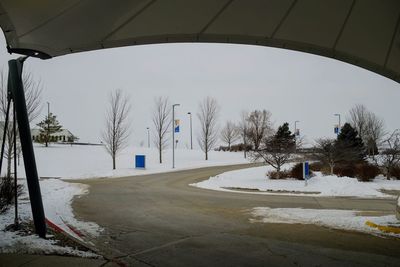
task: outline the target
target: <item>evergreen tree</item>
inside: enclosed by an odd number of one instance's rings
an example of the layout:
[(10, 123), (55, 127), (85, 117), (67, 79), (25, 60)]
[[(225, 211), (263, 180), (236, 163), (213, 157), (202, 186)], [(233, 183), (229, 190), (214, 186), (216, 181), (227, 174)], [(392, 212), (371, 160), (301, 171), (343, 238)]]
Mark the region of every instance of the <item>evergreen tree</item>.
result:
[(364, 160), (365, 156), (365, 148), (362, 140), (359, 136), (357, 131), (348, 123), (345, 123), (340, 132), (337, 139), (336, 144), (337, 148), (342, 151), (346, 151), (347, 156), (345, 160), (349, 162), (353, 162), (360, 161)]
[(274, 135), (264, 138), (259, 149), (252, 151), (250, 155), (254, 161), (262, 159), (266, 164), (270, 165), (275, 168), (277, 173), (280, 178), (281, 174), (281, 167), (292, 160), (296, 150), (296, 146), (295, 135), (290, 132), (288, 123), (284, 123), (283, 125), (279, 127), (277, 131)]
[(37, 125), (40, 129), (40, 136), (39, 141), (40, 143), (44, 143), (46, 147), (48, 147), (48, 143), (52, 140), (52, 134), (62, 131), (62, 126), (61, 126), (56, 118), (56, 116), (51, 113), (49, 113), (44, 120), (38, 123)]
[(279, 126), (279, 127), (275, 135), (275, 138), (278, 139), (285, 140), (289, 142), (294, 144), (295, 136), (295, 134), (292, 134), (290, 130), (289, 129), (289, 125), (286, 121), (283, 125)]

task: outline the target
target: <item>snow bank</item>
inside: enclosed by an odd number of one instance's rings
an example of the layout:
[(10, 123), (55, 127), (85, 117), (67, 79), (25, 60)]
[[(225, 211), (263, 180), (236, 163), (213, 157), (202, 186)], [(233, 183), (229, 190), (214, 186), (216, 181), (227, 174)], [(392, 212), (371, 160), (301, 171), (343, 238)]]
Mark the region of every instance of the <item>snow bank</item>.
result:
[(79, 231), (92, 236), (98, 236), (102, 230), (96, 223), (78, 221), (75, 217), (71, 206), (73, 198), (88, 193), (88, 186), (83, 184), (71, 183), (56, 179), (48, 179), (40, 181), (44, 207), (46, 214), (46, 218), (64, 230), (64, 231), (78, 239), (82, 239), (67, 226), (71, 225)]
[(374, 228), (369, 227), (365, 224), (368, 220), (379, 225), (395, 225), (400, 226), (400, 222), (394, 215), (382, 216), (363, 216), (362, 212), (350, 210), (311, 209), (293, 208), (280, 208), (256, 207), (251, 210), (251, 215), (254, 217), (249, 220), (252, 222), (296, 224), (313, 224), (336, 229), (340, 229), (370, 233), (378, 235), (386, 235), (400, 238), (400, 234), (388, 233), (382, 232)]
[[(102, 229), (98, 225), (94, 223), (78, 221), (74, 216), (70, 205), (74, 196), (78, 196), (87, 192), (87, 185), (69, 183), (56, 179), (49, 179), (40, 181), (46, 218), (57, 225), (69, 234), (80, 240), (83, 240), (67, 226), (71, 225), (78, 230), (86, 235), (97, 236)], [(84, 252), (68, 247), (63, 247), (55, 245), (56, 241), (47, 239), (48, 240), (41, 239), (33, 233), (24, 237), (17, 232), (3, 231), (5, 227), (13, 223), (14, 219), (14, 208), (12, 206), (5, 214), (0, 215), (0, 253), (20, 253), (43, 254), (52, 254), (71, 255), (83, 257), (100, 257), (90, 252)], [(20, 197), (18, 209), (20, 220), (24, 222), (32, 220), (31, 209), (25, 179), (23, 179), (18, 182), (24, 185), (24, 194)]]
[(224, 191), (230, 191), (234, 189), (245, 189), (260, 190), (256, 193), (271, 194), (299, 195), (318, 196), (343, 196), (366, 197), (394, 197), (380, 192), (380, 190), (400, 190), (400, 181), (389, 181), (382, 177), (377, 177), (373, 182), (361, 182), (354, 178), (331, 176), (324, 176), (317, 171), (315, 176), (308, 180), (307, 185), (303, 181), (292, 179), (281, 180), (269, 179), (265, 174), (273, 168), (269, 166), (258, 167), (239, 170), (227, 172), (192, 185), (198, 187), (208, 189)]

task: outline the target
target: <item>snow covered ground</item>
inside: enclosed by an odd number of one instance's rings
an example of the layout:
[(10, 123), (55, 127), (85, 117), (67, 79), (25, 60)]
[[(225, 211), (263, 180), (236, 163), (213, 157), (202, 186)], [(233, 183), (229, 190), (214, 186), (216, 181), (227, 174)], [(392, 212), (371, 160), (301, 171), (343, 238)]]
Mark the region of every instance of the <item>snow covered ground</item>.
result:
[[(163, 163), (159, 165), (158, 153), (155, 148), (145, 148), (129, 147), (122, 151), (117, 159), (117, 169), (113, 171), (111, 158), (103, 146), (65, 145), (52, 145), (46, 148), (42, 145), (35, 144), (34, 148), (39, 176), (42, 177), (52, 177), (68, 179), (81, 179), (101, 177), (114, 177), (129, 176), (193, 168), (244, 163), (249, 163), (243, 157), (243, 153), (225, 152), (219, 152), (213, 151), (209, 152), (209, 160), (205, 161), (203, 152), (199, 150), (179, 149), (175, 150), (175, 169), (172, 169), (172, 150), (166, 150), (163, 154)], [(135, 169), (135, 154), (146, 155), (146, 170)], [(24, 173), (22, 160), (18, 170), (22, 176)]]
[[(273, 168), (266, 166), (258, 167), (239, 170), (227, 172), (192, 185), (198, 187), (208, 189), (224, 191), (229, 191), (237, 189), (249, 189), (258, 190), (261, 192), (250, 192), (252, 193), (267, 194), (296, 195), (319, 196), (342, 196), (365, 197), (393, 198), (393, 196), (382, 193), (380, 190), (400, 190), (400, 181), (387, 180), (382, 177), (377, 177), (373, 182), (361, 182), (354, 178), (331, 176), (324, 176), (320, 173), (316, 172), (314, 177), (308, 180), (307, 185), (303, 181), (292, 179), (281, 180), (269, 179), (265, 174)], [(245, 193), (250, 193), (247, 191), (239, 191)]]
[[(46, 218), (57, 225), (66, 232), (76, 238), (82, 240), (68, 225), (73, 225), (75, 229), (88, 236), (96, 237), (102, 229), (97, 224), (88, 222), (82, 222), (75, 219), (70, 204), (74, 196), (84, 194), (88, 191), (85, 185), (69, 183), (56, 179), (47, 179), (40, 182), (43, 199), (43, 203), (46, 214)], [(34, 234), (26, 235), (21, 235), (16, 232), (6, 231), (1, 231), (7, 226), (14, 222), (14, 209), (12, 206), (5, 214), (1, 214), (0, 219), (0, 253), (21, 253), (44, 254), (52, 254), (71, 255), (85, 257), (99, 257), (93, 253), (80, 251), (70, 247), (63, 247), (55, 244), (54, 240), (48, 239), (44, 240)], [(28, 197), (25, 179), (20, 179), (19, 183), (24, 185), (24, 194), (20, 196), (18, 209), (19, 217), (22, 222), (27, 222), (31, 220), (31, 207)]]
[(295, 208), (280, 208), (256, 207), (251, 210), (251, 222), (274, 223), (297, 224), (313, 224), (335, 229), (340, 229), (368, 233), (383, 236), (391, 236), (400, 238), (400, 234), (387, 232), (383, 232), (366, 224), (367, 221), (380, 225), (391, 225), (396, 227), (400, 227), (400, 221), (398, 221), (394, 215), (379, 216), (365, 215), (362, 212), (350, 210), (309, 209)]
[[(43, 177), (40, 182), (46, 218), (69, 234), (78, 239), (82, 239), (74, 230), (92, 238), (99, 234), (102, 230), (96, 223), (78, 221), (74, 216), (71, 206), (72, 199), (88, 192), (88, 187), (82, 184), (70, 183), (60, 179), (81, 179), (103, 177), (117, 177), (146, 174), (210, 166), (236, 164), (249, 162), (244, 160), (242, 153), (220, 152), (210, 151), (209, 160), (205, 162), (203, 152), (197, 150), (177, 149), (175, 154), (176, 158), (175, 164), (176, 168), (172, 170), (172, 150), (166, 150), (163, 155), (164, 163), (159, 165), (157, 149), (151, 148), (141, 148), (129, 147), (122, 152), (117, 159), (117, 170), (112, 171), (112, 162), (110, 157), (103, 146), (63, 145), (52, 144), (48, 147), (35, 144), (34, 148), (39, 177)], [(2, 231), (6, 226), (12, 224), (14, 219), (14, 210), (12, 206), (6, 213), (0, 215), (0, 252), (37, 253), (49, 254), (53, 253), (92, 257), (97, 256), (90, 253), (80, 251), (55, 245), (54, 241), (40, 239), (36, 235), (22, 236), (14, 232), (8, 232)], [(26, 180), (20, 178), (19, 183), (24, 185), (24, 195), (20, 197), (19, 210), (19, 216), (21, 220), (26, 222), (31, 220), (31, 209), (27, 193)], [(146, 170), (135, 169), (134, 158), (136, 154), (146, 155)], [(25, 177), (24, 168), (22, 158), (18, 170), (19, 177)], [(3, 174), (7, 167), (3, 166)]]

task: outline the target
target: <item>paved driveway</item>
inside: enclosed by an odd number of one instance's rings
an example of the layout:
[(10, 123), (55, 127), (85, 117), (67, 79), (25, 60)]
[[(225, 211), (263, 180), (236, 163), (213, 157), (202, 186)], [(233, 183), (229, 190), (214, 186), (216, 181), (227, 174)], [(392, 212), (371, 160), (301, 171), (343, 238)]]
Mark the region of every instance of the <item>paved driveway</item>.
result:
[(294, 225), (250, 223), (249, 209), (259, 206), (276, 207), (292, 207), (342, 209), (352, 209), (393, 213), (395, 206), (395, 200), (380, 200), (345, 198), (324, 198), (275, 196), (220, 192), (192, 187), (188, 184), (206, 179), (221, 172), (248, 167), (250, 165), (214, 167), (168, 173), (113, 179), (101, 179), (78, 181), (90, 185), (90, 193), (73, 201), (73, 209), (79, 219), (96, 222), (105, 229), (101, 236), (93, 241), (103, 254), (131, 265), (142, 266), (400, 266), (400, 241), (392, 238), (381, 238), (365, 234), (329, 229), (312, 225)]

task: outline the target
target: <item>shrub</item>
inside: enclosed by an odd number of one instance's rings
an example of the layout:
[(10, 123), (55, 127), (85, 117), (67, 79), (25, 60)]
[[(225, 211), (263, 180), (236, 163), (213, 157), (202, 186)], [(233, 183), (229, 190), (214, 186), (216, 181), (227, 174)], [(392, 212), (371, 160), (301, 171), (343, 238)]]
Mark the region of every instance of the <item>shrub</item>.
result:
[(286, 179), (290, 177), (290, 171), (283, 170), (278, 173), (278, 172), (274, 170), (267, 172), (267, 176), (271, 179)]
[[(331, 170), (329, 166), (325, 166), (321, 168), (321, 173), (326, 176), (329, 175), (331, 175)], [(335, 175), (335, 172), (334, 173)]]
[(323, 170), (324, 168), (324, 164), (322, 162), (316, 161), (318, 162), (314, 162), (310, 164), (310, 170), (314, 171), (318, 171), (319, 172)]
[[(1, 177), (0, 180), (0, 213), (1, 213), (5, 212), (10, 204), (14, 203), (14, 187), (14, 183), (12, 178), (10, 177)], [(22, 194), (22, 185), (18, 185), (17, 188), (18, 193), (17, 191), (18, 196)]]
[(355, 169), (353, 164), (353, 166), (349, 165), (336, 165), (334, 169), (334, 174), (340, 177), (345, 177), (343, 176), (351, 177), (355, 177)]
[(400, 180), (400, 164), (396, 164), (398, 165), (393, 166), (391, 170), (391, 177), (393, 177), (397, 179), (398, 180)]
[(380, 169), (374, 165), (366, 163), (360, 163), (362, 164), (357, 164), (354, 169), (356, 174), (355, 175), (358, 179), (359, 180), (365, 182), (372, 181), (376, 176), (380, 174)]
[[(303, 177), (303, 163), (298, 163), (294, 165), (290, 171), (290, 177), (295, 178), (299, 180), (304, 180)], [(310, 167), (310, 171), (309, 175), (312, 176), (313, 174)]]

